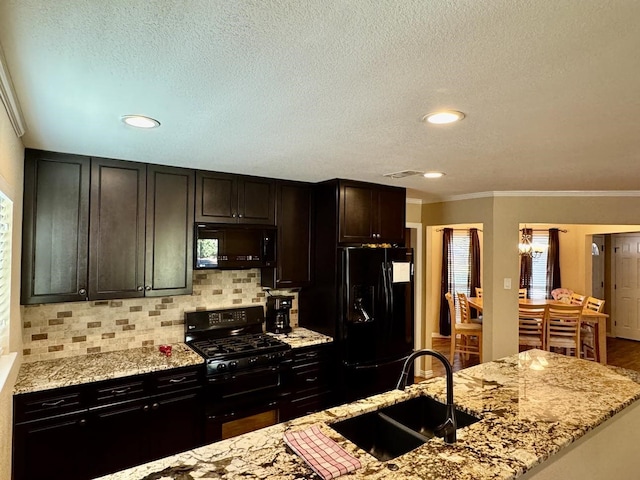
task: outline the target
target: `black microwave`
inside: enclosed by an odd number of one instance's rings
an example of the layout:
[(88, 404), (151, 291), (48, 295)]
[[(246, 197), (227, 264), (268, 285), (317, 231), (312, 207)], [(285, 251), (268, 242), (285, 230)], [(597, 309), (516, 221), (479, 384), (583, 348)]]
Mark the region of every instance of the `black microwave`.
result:
[(232, 269), (274, 267), (276, 260), (276, 227), (263, 227), (237, 226), (214, 224), (206, 224), (196, 223), (195, 228), (195, 247), (194, 256), (196, 269)]

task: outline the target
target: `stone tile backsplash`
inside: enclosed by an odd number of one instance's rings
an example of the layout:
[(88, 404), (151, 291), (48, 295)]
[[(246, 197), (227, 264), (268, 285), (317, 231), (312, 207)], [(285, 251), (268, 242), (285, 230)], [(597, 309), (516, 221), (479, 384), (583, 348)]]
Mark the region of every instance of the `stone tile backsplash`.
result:
[[(231, 308), (245, 305), (266, 304), (267, 293), (260, 285), (260, 269), (244, 270), (225, 270), (195, 271), (193, 278), (193, 294), (178, 296), (47, 304), (22, 307), (23, 335), (23, 362), (29, 362), (148, 346), (184, 341), (184, 312), (200, 309)], [(297, 325), (297, 294), (273, 289), (272, 294), (290, 294), (295, 296), (291, 313), (291, 325)]]

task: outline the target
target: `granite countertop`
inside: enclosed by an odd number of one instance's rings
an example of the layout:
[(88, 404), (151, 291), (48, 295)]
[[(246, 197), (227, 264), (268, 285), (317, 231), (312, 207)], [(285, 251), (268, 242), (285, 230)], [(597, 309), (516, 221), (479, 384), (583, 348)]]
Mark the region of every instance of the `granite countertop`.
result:
[(143, 347), (119, 351), (100, 353), (22, 364), (14, 388), (14, 394), (21, 394), (117, 378), (193, 365), (203, 364), (204, 360), (184, 343), (172, 344), (172, 353), (169, 358), (159, 351), (158, 346), (150, 347)]
[(299, 327), (294, 327), (290, 333), (286, 334), (280, 334), (268, 333), (272, 336), (291, 345), (292, 348), (299, 348), (333, 342), (333, 338), (305, 328)]
[(534, 350), (462, 370), (455, 374), (455, 400), (457, 407), (478, 417), (482, 420), (458, 431), (458, 443), (448, 446), (440, 439), (433, 439), (413, 451), (386, 462), (378, 461), (329, 427), (332, 423), (421, 395), (428, 395), (445, 402), (445, 380), (441, 377), (408, 387), (404, 392), (395, 390), (345, 405), (252, 432), (107, 476), (108, 480), (138, 480), (148, 478), (290, 479), (317, 478), (306, 464), (284, 445), (283, 436), (284, 432), (319, 425), (321, 430), (362, 462), (362, 468), (339, 478), (346, 480), (361, 479), (453, 479), (457, 480), (514, 479), (560, 451), (638, 399), (640, 395), (637, 373), (538, 350)]
[[(62, 358), (22, 364), (14, 389), (14, 394), (28, 393), (81, 384), (194, 365), (203, 364), (205, 360), (183, 343), (172, 344), (172, 354), (169, 358), (159, 352), (158, 346), (148, 347)], [(297, 348), (332, 342), (332, 338), (304, 328), (296, 327), (288, 334), (269, 334)]]

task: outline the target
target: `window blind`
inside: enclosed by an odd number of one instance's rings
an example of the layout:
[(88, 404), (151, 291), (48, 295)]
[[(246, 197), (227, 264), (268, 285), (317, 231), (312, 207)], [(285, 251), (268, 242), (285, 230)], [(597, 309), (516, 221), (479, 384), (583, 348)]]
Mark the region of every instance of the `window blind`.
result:
[(532, 274), (530, 292), (530, 298), (535, 299), (542, 299), (546, 298), (548, 290), (547, 281), (547, 264), (549, 241), (549, 236), (548, 231), (534, 231), (532, 237), (532, 243), (535, 245), (540, 245), (544, 246), (543, 252), (539, 257), (532, 259)]
[(453, 242), (453, 250), (452, 259), (453, 267), (454, 293), (465, 293), (468, 297), (470, 294), (470, 235), (468, 231), (454, 231), (452, 240)]
[(9, 318), (10, 305), (11, 271), (11, 234), (12, 212), (12, 202), (0, 191), (0, 355), (4, 352), (8, 351), (8, 340)]

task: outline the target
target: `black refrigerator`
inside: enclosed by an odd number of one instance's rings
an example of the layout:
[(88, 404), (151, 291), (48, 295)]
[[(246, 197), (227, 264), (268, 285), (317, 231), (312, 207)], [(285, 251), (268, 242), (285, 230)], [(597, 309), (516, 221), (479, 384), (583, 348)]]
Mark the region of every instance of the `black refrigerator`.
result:
[[(340, 401), (351, 401), (395, 388), (405, 360), (414, 350), (414, 275), (413, 250), (409, 248), (384, 248), (340, 247), (336, 253), (335, 283), (328, 277), (316, 284), (315, 290), (306, 295), (300, 292), (300, 324), (333, 336), (338, 354), (337, 384)], [(413, 379), (413, 370), (408, 378)]]

